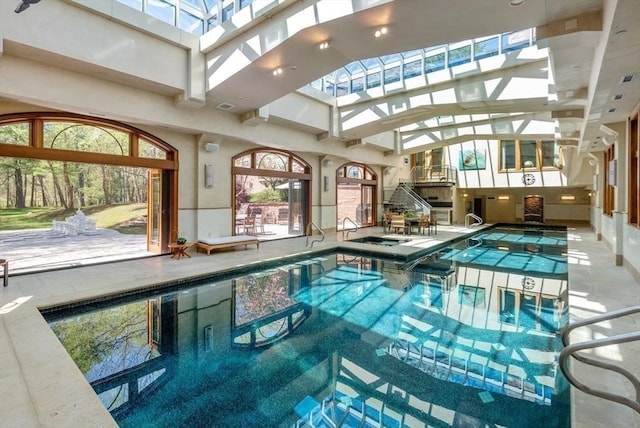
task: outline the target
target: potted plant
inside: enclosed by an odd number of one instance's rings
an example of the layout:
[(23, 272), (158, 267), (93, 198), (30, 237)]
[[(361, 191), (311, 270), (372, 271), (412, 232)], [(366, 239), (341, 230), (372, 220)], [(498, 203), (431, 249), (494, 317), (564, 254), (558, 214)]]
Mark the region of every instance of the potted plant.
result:
[(176, 243), (180, 245), (184, 245), (187, 241), (186, 237), (184, 237), (184, 235), (178, 231), (177, 230), (176, 236), (177, 234)]

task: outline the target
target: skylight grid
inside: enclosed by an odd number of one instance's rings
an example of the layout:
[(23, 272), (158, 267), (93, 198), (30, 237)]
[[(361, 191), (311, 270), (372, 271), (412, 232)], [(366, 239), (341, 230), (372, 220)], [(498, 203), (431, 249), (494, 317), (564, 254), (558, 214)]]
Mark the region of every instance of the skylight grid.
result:
[(130, 0), (115, 0), (120, 3), (195, 35), (200, 36), (226, 21), (231, 19), (234, 14), (252, 4), (254, 0)]
[[(426, 48), (359, 60), (348, 64), (340, 69), (348, 71), (353, 82), (338, 86), (323, 84), (324, 92), (330, 95), (337, 96), (360, 92), (386, 84), (394, 83), (422, 75), (431, 73), (508, 52), (519, 50), (536, 44), (535, 29), (527, 29), (517, 31)], [(314, 81), (308, 85), (316, 87), (319, 85)], [(321, 79), (329, 79), (328, 75)]]

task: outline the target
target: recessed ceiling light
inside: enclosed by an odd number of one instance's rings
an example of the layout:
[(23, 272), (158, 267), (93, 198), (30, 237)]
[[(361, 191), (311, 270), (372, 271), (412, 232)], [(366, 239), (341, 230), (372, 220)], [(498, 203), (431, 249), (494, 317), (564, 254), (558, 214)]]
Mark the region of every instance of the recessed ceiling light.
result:
[(517, 7), (522, 6), (525, 2), (525, 0), (509, 0), (509, 6), (513, 7)]
[(388, 30), (386, 27), (381, 27), (381, 28), (375, 31), (374, 35), (377, 39), (378, 38), (386, 34), (387, 34)]
[(623, 98), (624, 94), (616, 94), (615, 96), (614, 94), (613, 100), (621, 100)]
[(282, 68), (278, 67), (279, 68), (274, 69), (272, 73), (275, 76), (281, 75), (283, 72)]
[(610, 108), (609, 110), (608, 108), (608, 113), (612, 113), (616, 111), (616, 108)]
[(329, 40), (325, 40), (327, 41), (324, 41), (319, 44), (319, 48), (322, 50), (324, 50), (330, 47), (331, 45), (330, 41)]
[(635, 74), (631, 74), (629, 75), (625, 75), (621, 77), (620, 83), (628, 83), (634, 80), (635, 76)]

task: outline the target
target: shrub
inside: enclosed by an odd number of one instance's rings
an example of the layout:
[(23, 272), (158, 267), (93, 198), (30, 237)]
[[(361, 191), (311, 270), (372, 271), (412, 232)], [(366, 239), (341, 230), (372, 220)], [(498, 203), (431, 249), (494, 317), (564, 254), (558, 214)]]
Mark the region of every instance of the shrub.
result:
[(250, 202), (280, 202), (284, 200), (284, 199), (280, 191), (271, 189), (266, 189), (249, 195)]

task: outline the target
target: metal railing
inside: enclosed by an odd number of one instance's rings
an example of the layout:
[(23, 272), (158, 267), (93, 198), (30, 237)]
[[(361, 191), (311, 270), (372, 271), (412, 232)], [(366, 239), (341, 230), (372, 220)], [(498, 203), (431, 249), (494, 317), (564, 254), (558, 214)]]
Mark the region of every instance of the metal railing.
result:
[[(348, 217), (345, 217), (342, 222), (342, 230), (343, 240), (347, 238), (348, 238), (348, 234), (351, 232), (357, 232), (358, 230), (358, 224)], [(352, 223), (355, 227), (355, 229), (353, 229), (345, 230), (345, 223), (347, 220)]]
[[(614, 344), (620, 344), (640, 340), (640, 332), (626, 333), (610, 337), (572, 344), (568, 344), (569, 334), (577, 328), (634, 314), (640, 312), (640, 305), (618, 310), (570, 324), (564, 327), (562, 331), (562, 341), (565, 347), (560, 353), (559, 364), (564, 375), (577, 389), (589, 394), (625, 405), (640, 413), (640, 380), (628, 371), (618, 366), (593, 359), (578, 353), (586, 349), (593, 349)], [(616, 394), (592, 388), (578, 381), (569, 370), (568, 363), (570, 356), (585, 364), (616, 372), (630, 381), (635, 390), (635, 400)]]
[[(325, 235), (322, 229), (318, 227), (315, 223), (311, 222), (307, 225), (306, 232), (306, 238), (305, 247), (313, 247), (314, 242), (323, 242), (325, 239)], [(312, 233), (314, 226), (317, 231), (319, 231), (322, 237), (321, 239), (314, 239), (309, 245), (309, 237)]]
[[(465, 217), (465, 228), (468, 228), (472, 226), (478, 226), (482, 224), (483, 224), (483, 219), (480, 217), (472, 213), (468, 213)], [(475, 221), (472, 223), (470, 223), (470, 219), (472, 219)]]
[(444, 165), (420, 166), (413, 167), (410, 173), (408, 182), (413, 184), (418, 183), (424, 183), (455, 184), (457, 181), (457, 168), (446, 164)]

